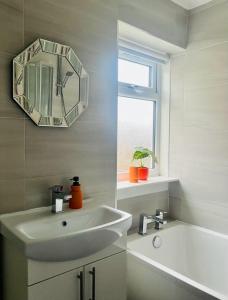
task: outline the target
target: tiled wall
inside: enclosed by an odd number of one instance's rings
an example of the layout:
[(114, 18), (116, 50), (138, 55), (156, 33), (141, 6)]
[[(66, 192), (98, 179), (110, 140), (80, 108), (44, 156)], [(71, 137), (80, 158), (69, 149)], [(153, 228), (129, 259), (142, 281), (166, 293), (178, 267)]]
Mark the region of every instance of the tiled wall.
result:
[(222, 232), (228, 233), (228, 1), (218, 1), (216, 5), (205, 9), (195, 10), (190, 17), (189, 42), (186, 52), (182, 55), (173, 57), (171, 67), (171, 113), (170, 166), (170, 175), (180, 177), (180, 184), (172, 185), (171, 193), (170, 206), (173, 216), (185, 221), (203, 226)]
[[(116, 144), (116, 39), (117, 31), (116, 25), (117, 11), (114, 1), (98, 1), (52, 0), (48, 1), (26, 0), (0, 0), (0, 102), (0, 209), (0, 213), (44, 205), (48, 204), (50, 196), (48, 189), (52, 184), (69, 183), (68, 179), (75, 175), (80, 176), (86, 195), (113, 205), (115, 190), (115, 184), (116, 176), (115, 172), (116, 160), (115, 152)], [(44, 38), (68, 44), (74, 48), (90, 75), (90, 95), (88, 111), (69, 129), (39, 128), (30, 121), (13, 101), (11, 96), (10, 69), (10, 62), (13, 56), (19, 52), (38, 37)]]
[[(101, 203), (114, 205), (116, 181), (116, 171), (117, 81), (116, 63), (117, 59), (117, 24), (118, 16), (134, 25), (145, 23), (144, 30), (154, 28), (155, 35), (163, 37), (168, 36), (175, 44), (184, 45), (186, 38), (187, 15), (185, 11), (167, 0), (143, 0), (139, 7), (138, 1), (90, 0), (0, 0), (0, 213), (15, 211), (49, 204), (49, 187), (54, 184), (69, 184), (68, 179), (74, 175), (80, 175), (85, 196), (94, 198)], [(10, 64), (13, 57), (38, 37), (42, 37), (72, 46), (83, 63), (90, 76), (90, 89), (89, 106), (87, 110), (75, 124), (70, 129), (39, 128), (30, 121), (13, 101), (11, 94), (11, 75)], [(144, 22), (144, 12), (148, 22)], [(151, 3), (155, 4), (152, 11)], [(156, 9), (157, 15), (153, 15)]]
[(156, 211), (157, 208), (163, 209), (168, 212), (168, 191), (164, 191), (158, 193), (150, 194), (126, 199), (118, 200), (118, 208), (125, 211), (133, 215), (132, 229), (134, 229), (138, 228), (139, 224), (139, 215), (142, 213), (146, 213), (152, 215), (154, 215)]

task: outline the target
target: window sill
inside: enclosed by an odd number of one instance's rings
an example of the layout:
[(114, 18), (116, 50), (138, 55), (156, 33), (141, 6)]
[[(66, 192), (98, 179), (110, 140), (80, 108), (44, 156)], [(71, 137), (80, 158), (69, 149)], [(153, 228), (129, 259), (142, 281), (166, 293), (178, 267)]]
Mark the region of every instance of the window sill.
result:
[(123, 199), (135, 197), (149, 194), (156, 193), (163, 191), (167, 191), (169, 183), (173, 182), (177, 182), (179, 180), (176, 178), (160, 176), (156, 176), (158, 177), (153, 177), (149, 178), (149, 180), (145, 182), (141, 181), (137, 183), (131, 183), (127, 181), (118, 182), (117, 185), (117, 200), (121, 200)]

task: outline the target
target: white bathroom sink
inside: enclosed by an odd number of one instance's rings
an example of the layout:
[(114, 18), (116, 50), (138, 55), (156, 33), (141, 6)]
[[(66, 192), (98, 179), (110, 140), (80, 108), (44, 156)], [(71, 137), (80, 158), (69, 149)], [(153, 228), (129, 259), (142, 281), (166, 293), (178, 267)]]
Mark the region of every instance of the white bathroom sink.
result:
[(22, 250), (27, 258), (36, 260), (47, 261), (61, 261), (77, 259), (91, 255), (111, 245), (129, 229), (131, 225), (132, 219), (131, 215), (116, 209), (106, 206), (101, 206), (94, 208), (84, 208), (80, 210), (73, 210), (67, 209), (63, 212), (58, 214), (52, 214), (49, 208), (42, 208), (4, 215), (0, 217), (1, 225), (1, 232), (3, 236), (14, 241)]

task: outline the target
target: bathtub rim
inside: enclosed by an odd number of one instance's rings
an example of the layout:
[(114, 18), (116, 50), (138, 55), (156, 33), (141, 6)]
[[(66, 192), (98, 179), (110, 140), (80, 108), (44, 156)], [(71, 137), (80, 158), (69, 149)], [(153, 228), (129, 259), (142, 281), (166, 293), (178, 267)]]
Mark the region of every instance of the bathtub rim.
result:
[[(143, 263), (148, 265), (148, 264), (160, 271), (164, 272), (177, 279), (197, 289), (206, 293), (207, 294), (220, 300), (228, 300), (228, 296), (227, 296), (209, 288), (208, 287), (193, 280), (186, 276), (179, 273), (152, 259), (148, 257), (129, 247), (130, 244), (137, 240), (143, 239), (154, 234), (158, 233), (158, 231), (154, 229), (149, 230), (147, 235), (143, 236), (137, 233), (133, 233), (128, 236), (127, 252), (135, 257)], [(202, 232), (205, 232), (228, 240), (228, 235), (216, 232), (209, 229), (177, 220), (170, 222), (167, 227), (161, 230), (164, 231), (172, 228), (179, 225), (185, 225), (196, 229)]]

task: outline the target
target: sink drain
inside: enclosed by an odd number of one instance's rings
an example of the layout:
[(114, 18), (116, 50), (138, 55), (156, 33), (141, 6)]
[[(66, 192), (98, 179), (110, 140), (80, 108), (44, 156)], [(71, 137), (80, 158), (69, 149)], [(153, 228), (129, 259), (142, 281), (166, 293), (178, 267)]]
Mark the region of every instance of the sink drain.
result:
[(160, 236), (157, 235), (153, 237), (152, 242), (153, 247), (157, 249), (158, 248), (160, 248), (162, 244), (162, 240)]
[(62, 226), (65, 226), (63, 227), (67, 226), (67, 221), (62, 221)]

